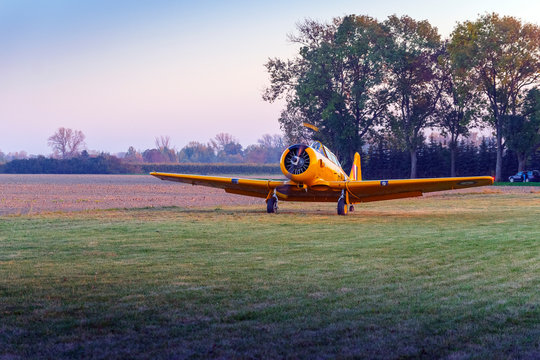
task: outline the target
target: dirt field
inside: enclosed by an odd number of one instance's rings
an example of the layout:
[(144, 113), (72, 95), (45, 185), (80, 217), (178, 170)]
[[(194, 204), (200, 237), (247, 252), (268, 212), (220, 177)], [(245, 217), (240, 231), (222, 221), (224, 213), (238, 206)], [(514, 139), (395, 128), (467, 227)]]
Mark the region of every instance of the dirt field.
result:
[(57, 211), (76, 211), (96, 209), (174, 206), (188, 207), (195, 206), (218, 206), (228, 204), (235, 205), (264, 203), (264, 200), (228, 194), (221, 189), (205, 188), (166, 181), (162, 181), (149, 175), (12, 175), (0, 174), (0, 215), (13, 214), (24, 214)]
[[(220, 189), (188, 185), (160, 180), (148, 175), (14, 175), (0, 174), (0, 215), (15, 214), (29, 214), (56, 211), (79, 211), (96, 209), (173, 206), (188, 207), (207, 207), (229, 205), (246, 205), (259, 204), (264, 208), (264, 200), (260, 199), (228, 194)], [(461, 190), (461, 192), (474, 192), (495, 193), (510, 192), (539, 193), (540, 189), (536, 187), (485, 187)], [(445, 192), (425, 195), (428, 196), (441, 196)]]

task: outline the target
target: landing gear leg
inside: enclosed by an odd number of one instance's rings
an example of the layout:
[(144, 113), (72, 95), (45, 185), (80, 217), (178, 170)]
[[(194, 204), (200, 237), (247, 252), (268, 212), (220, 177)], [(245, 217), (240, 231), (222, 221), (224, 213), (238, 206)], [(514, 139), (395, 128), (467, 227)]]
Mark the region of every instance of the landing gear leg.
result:
[(338, 198), (337, 209), (337, 214), (340, 215), (346, 215), (348, 211), (348, 205), (346, 201), (346, 196), (344, 191), (342, 191), (342, 193), (339, 199)]
[(277, 213), (278, 207), (278, 200), (276, 195), (271, 195), (267, 200), (267, 213)]

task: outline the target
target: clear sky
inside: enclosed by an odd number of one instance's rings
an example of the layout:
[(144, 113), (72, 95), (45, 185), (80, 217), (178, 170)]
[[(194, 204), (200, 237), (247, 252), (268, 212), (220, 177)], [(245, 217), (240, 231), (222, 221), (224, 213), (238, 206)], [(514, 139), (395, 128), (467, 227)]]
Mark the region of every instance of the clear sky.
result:
[(278, 117), (283, 103), (268, 104), (261, 99), (262, 90), (268, 83), (268, 76), (263, 65), (269, 57), (293, 57), (297, 48), (287, 42), (287, 34), (295, 31), (295, 24), (307, 18), (325, 21), (348, 14), (364, 14), (383, 20), (391, 14), (408, 15), (418, 20), (426, 19), (439, 29), (442, 36), (448, 36), (457, 22), (472, 20), (487, 12), (516, 16), (526, 22), (540, 24), (540, 0), (471, 0), (437, 1), (369, 0), (343, 1), (293, 0), (255, 1), (87, 0), (0, 0), (0, 150), (6, 153), (24, 150), (31, 154), (50, 154), (46, 139), (60, 126), (84, 131), (88, 149), (114, 153), (124, 151), (130, 146), (142, 150), (153, 147), (155, 136), (168, 135), (178, 150), (192, 140), (206, 142), (220, 131), (232, 134), (245, 146), (255, 143), (265, 133), (279, 133)]

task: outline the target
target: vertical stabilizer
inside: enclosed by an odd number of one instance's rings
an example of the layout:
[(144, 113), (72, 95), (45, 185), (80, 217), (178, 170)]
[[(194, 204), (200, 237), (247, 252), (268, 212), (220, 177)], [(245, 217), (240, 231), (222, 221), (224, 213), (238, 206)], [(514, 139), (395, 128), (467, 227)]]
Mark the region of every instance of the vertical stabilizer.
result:
[(361, 164), (361, 159), (360, 155), (357, 151), (354, 156), (354, 159), (350, 175), (349, 177), (351, 181), (362, 181)]

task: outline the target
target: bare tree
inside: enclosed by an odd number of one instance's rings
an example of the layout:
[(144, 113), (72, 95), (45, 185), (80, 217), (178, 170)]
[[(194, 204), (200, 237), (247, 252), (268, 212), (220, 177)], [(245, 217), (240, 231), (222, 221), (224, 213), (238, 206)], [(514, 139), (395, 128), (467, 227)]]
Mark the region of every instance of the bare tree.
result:
[(157, 137), (155, 139), (156, 150), (160, 152), (161, 153), (163, 158), (162, 162), (177, 162), (177, 156), (176, 152), (174, 148), (171, 144), (170, 138), (169, 136), (165, 136), (161, 135), (163, 136)]
[(82, 131), (78, 130), (67, 129), (61, 126), (53, 135), (48, 138), (48, 144), (53, 150), (54, 156), (59, 157), (63, 159), (71, 158), (78, 155), (85, 147), (85, 136)]
[(226, 133), (218, 133), (214, 138), (214, 139), (209, 140), (211, 145), (217, 153), (224, 150), (227, 144), (235, 143), (239, 142), (230, 134)]
[(172, 149), (171, 146), (170, 136), (165, 136), (161, 135), (163, 136), (157, 137), (155, 139), (155, 144), (157, 149), (159, 150), (168, 149)]
[(266, 148), (277, 148), (282, 149), (284, 145), (283, 144), (283, 139), (281, 136), (277, 134), (273, 135), (268, 134), (264, 134), (260, 139), (257, 140), (258, 144)]

